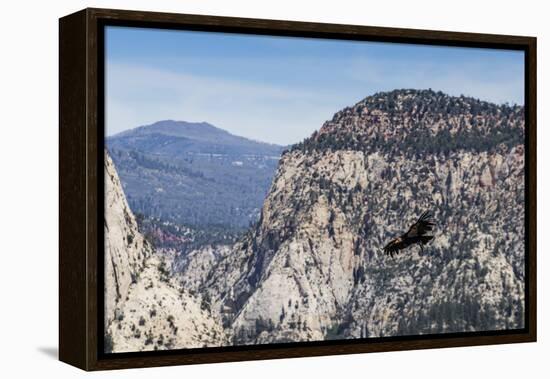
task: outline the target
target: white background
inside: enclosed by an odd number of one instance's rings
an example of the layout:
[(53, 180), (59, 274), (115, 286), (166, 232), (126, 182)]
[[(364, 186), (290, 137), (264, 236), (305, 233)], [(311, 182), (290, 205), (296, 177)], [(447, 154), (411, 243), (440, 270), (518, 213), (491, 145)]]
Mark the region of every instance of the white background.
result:
[(398, 1), (348, 1), (340, 0), (308, 2), (295, 0), (245, 1), (237, 0), (221, 1), (161, 1), (22, 1), (3, 1), (0, 40), (1, 67), (0, 156), (1, 173), (0, 196), (0, 377), (76, 377), (84, 375), (82, 371), (57, 361), (58, 171), (58, 18), (87, 6), (308, 21), (538, 36), (538, 194), (538, 265), (539, 343), (524, 344), (310, 358), (120, 371), (88, 375), (106, 377), (221, 378), (261, 377), (266, 378), (317, 377), (321, 378), (364, 377), (450, 378), (481, 377), (511, 378), (548, 376), (550, 353), (548, 314), (548, 280), (544, 274), (550, 275), (547, 256), (548, 246), (544, 239), (550, 226), (546, 216), (550, 210), (547, 196), (549, 176), (550, 150), (544, 146), (550, 138), (546, 123), (548, 116), (548, 69), (550, 65), (548, 14), (543, 1)]

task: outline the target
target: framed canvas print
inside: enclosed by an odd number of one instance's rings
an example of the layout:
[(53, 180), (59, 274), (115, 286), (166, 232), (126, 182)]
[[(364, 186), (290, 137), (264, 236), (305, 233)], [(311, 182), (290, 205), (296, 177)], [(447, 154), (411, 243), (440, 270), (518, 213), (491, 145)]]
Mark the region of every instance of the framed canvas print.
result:
[(97, 9), (87, 9), (60, 19), (60, 360), (88, 370), (92, 370), (536, 341), (536, 39), (523, 37)]

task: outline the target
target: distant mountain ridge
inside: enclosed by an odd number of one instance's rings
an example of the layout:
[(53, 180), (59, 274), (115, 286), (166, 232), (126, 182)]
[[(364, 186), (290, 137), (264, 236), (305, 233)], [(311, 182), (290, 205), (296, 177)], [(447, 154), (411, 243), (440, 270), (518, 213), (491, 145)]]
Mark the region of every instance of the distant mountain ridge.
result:
[(202, 153), (266, 155), (278, 156), (283, 148), (278, 145), (256, 141), (232, 134), (225, 130), (216, 127), (206, 122), (195, 123), (183, 121), (164, 120), (147, 125), (124, 131), (108, 138), (113, 146), (133, 148), (147, 146), (156, 147), (155, 152), (160, 153), (167, 152), (174, 148), (183, 148), (187, 152)]
[[(163, 229), (164, 221), (207, 231), (216, 229), (216, 240), (225, 240), (224, 230), (231, 234), (244, 229), (257, 220), (262, 202), (268, 190), (280, 156), (285, 147), (256, 141), (235, 135), (205, 122), (197, 123), (166, 120), (118, 133), (106, 139), (106, 146), (116, 166), (130, 206), (134, 213), (159, 220), (156, 224)], [(208, 241), (208, 236), (203, 232), (201, 239)], [(167, 234), (154, 231), (157, 236)]]

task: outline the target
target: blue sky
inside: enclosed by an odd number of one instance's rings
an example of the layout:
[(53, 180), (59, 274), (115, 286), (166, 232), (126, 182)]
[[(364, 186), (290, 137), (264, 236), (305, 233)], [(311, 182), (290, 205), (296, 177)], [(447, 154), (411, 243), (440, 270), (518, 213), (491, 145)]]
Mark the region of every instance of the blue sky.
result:
[(271, 143), (288, 144), (300, 141), (317, 129), (337, 111), (377, 92), (399, 88), (430, 88), (454, 95), (467, 95), (494, 102), (523, 104), (523, 52), (487, 49), (441, 47), (387, 43), (360, 42), (163, 30), (117, 27), (107, 27), (106, 34), (106, 135), (166, 119), (207, 122), (238, 135)]

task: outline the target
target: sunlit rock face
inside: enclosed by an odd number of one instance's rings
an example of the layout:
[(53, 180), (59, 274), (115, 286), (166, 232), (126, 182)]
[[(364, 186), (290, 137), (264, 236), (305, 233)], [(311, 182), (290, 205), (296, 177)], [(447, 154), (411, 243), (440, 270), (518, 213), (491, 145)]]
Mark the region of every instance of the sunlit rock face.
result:
[(179, 280), (175, 279), (171, 268), (173, 256), (167, 252), (159, 252), (154, 250), (149, 242), (139, 232), (134, 216), (129, 208), (115, 168), (107, 153), (105, 159), (105, 293), (105, 352), (123, 352), (225, 345), (227, 340), (226, 335), (219, 321), (215, 320), (202, 303), (202, 299), (192, 295), (182, 287)]
[[(318, 131), (283, 155), (257, 225), (215, 264), (209, 265), (211, 271), (197, 289), (207, 294), (232, 334), (233, 343), (259, 343), (431, 333), (523, 328), (524, 302), (524, 120), (522, 107), (499, 106), (464, 97), (453, 97), (431, 91), (402, 90), (375, 95), (339, 112)], [(394, 259), (384, 256), (380, 250), (388, 240), (407, 229), (425, 209), (431, 211), (437, 224), (434, 240), (422, 255), (414, 246)]]

